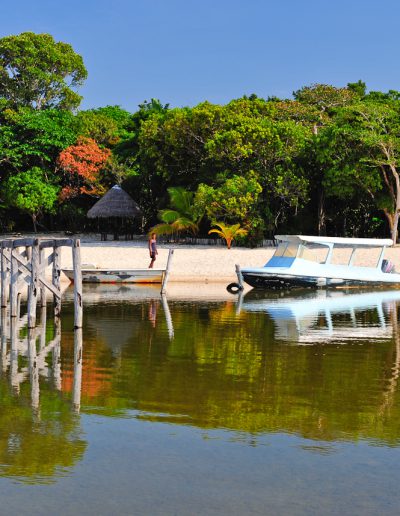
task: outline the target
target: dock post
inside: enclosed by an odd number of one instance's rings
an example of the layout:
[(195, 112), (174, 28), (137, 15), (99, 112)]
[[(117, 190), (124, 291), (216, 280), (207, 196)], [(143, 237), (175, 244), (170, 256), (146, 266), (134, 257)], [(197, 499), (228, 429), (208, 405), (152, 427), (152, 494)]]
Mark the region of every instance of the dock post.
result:
[(241, 269), (239, 264), (235, 264), (235, 268), (238, 280), (239, 285), (241, 290), (243, 290), (244, 287), (243, 282), (243, 277), (241, 271)]
[(9, 267), (7, 263), (7, 259), (5, 255), (6, 251), (4, 246), (2, 242), (1, 251), (1, 307), (3, 308), (7, 307), (10, 280), (9, 275)]
[[(52, 283), (55, 288), (59, 290), (60, 288), (60, 276), (61, 272), (60, 263), (60, 247), (57, 246), (55, 240), (53, 248), (53, 254), (52, 277)], [(60, 317), (61, 311), (61, 298), (53, 294), (54, 312), (54, 317)]]
[(34, 328), (36, 324), (36, 312), (38, 295), (39, 281), (39, 240), (35, 239), (32, 246), (31, 263), (31, 281), (28, 292), (28, 328)]
[(82, 280), (81, 263), (80, 244), (80, 240), (76, 239), (73, 244), (72, 251), (73, 262), (74, 282), (74, 328), (82, 328), (83, 318), (82, 291)]
[[(45, 261), (45, 249), (41, 248), (43, 249), (40, 249), (40, 276), (44, 278), (45, 278), (45, 272), (46, 268)], [(47, 306), (46, 305), (46, 289), (43, 285), (40, 289), (40, 304), (42, 308)]]
[(172, 259), (174, 253), (174, 249), (170, 249), (169, 251), (166, 268), (162, 284), (161, 293), (162, 294), (164, 294), (165, 293), (169, 277), (169, 275)]
[(12, 245), (10, 249), (11, 266), (10, 293), (10, 317), (17, 317), (18, 305), (18, 290), (19, 268), (18, 263), (14, 255), (14, 248)]

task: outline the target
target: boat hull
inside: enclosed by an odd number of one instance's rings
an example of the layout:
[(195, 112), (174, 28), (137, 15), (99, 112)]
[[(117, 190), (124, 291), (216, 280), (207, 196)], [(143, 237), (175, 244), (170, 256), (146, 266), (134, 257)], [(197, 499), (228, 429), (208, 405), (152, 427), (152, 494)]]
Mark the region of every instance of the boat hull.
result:
[(393, 278), (393, 281), (374, 279), (369, 280), (365, 279), (343, 278), (335, 278), (311, 276), (300, 276), (284, 274), (262, 274), (242, 271), (243, 280), (252, 287), (258, 289), (270, 289), (274, 290), (281, 289), (304, 288), (332, 288), (352, 286), (362, 287), (391, 285), (400, 287), (400, 283), (398, 279)]
[[(142, 284), (157, 283), (161, 283), (165, 273), (165, 269), (139, 269), (125, 270), (119, 269), (113, 270), (91, 269), (82, 269), (82, 283), (137, 283)], [(73, 283), (74, 279), (74, 273), (72, 269), (62, 269), (63, 272)]]

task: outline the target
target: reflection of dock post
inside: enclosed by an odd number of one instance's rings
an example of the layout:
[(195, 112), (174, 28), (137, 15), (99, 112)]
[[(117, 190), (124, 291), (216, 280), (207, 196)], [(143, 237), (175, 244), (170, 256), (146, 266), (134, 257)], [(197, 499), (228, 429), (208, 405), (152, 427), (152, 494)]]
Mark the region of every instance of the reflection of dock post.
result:
[(3, 371), (6, 371), (7, 367), (7, 313), (5, 308), (1, 308), (1, 367)]
[(37, 359), (36, 348), (36, 339), (34, 335), (34, 331), (28, 328), (28, 349), (29, 365), (29, 369), (31, 385), (31, 400), (32, 408), (37, 409), (39, 406), (39, 375)]
[(18, 331), (17, 328), (17, 322), (15, 318), (11, 318), (10, 323), (10, 381), (11, 385), (16, 393), (20, 392), (19, 391), (18, 368), (18, 348), (17, 335)]
[(72, 249), (73, 260), (74, 280), (74, 328), (82, 328), (83, 320), (82, 288), (81, 256), (80, 251), (80, 240), (78, 239), (74, 241)]
[(168, 304), (165, 294), (162, 294), (161, 297), (162, 304), (165, 316), (168, 332), (168, 333), (170, 340), (172, 340), (174, 336), (174, 330), (173, 325), (172, 318)]
[(165, 293), (169, 277), (170, 269), (172, 261), (173, 253), (174, 255), (174, 251), (175, 250), (171, 249), (169, 251), (166, 268), (163, 279), (162, 283), (161, 294), (163, 294)]
[(54, 382), (55, 388), (60, 391), (62, 386), (61, 381), (61, 362), (60, 358), (61, 350), (61, 321), (59, 317), (54, 320), (55, 330), (55, 345), (52, 351), (52, 366)]
[(236, 315), (240, 315), (243, 303), (243, 298), (244, 296), (243, 291), (241, 288), (238, 293), (238, 297), (236, 305)]
[(74, 411), (79, 412), (80, 408), (81, 396), (82, 368), (82, 349), (83, 345), (82, 340), (82, 328), (77, 328), (74, 332), (74, 367), (73, 390), (73, 407)]

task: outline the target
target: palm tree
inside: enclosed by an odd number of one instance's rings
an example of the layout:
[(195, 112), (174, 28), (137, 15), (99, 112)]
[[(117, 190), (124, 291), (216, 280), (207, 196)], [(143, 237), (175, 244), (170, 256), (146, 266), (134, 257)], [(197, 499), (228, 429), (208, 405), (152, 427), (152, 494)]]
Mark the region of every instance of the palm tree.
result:
[(233, 240), (238, 237), (247, 235), (248, 231), (242, 228), (240, 228), (240, 224), (229, 225), (225, 225), (225, 224), (221, 222), (219, 223), (214, 223), (214, 227), (215, 226), (219, 227), (219, 229), (211, 229), (208, 234), (215, 233), (225, 240), (227, 245), (227, 248), (230, 249)]
[(186, 190), (182, 187), (170, 187), (168, 191), (172, 208), (161, 210), (158, 215), (162, 222), (150, 229), (149, 233), (155, 233), (159, 235), (172, 234), (178, 234), (184, 232), (188, 232), (194, 235), (198, 233), (200, 221), (203, 215), (193, 203), (194, 193)]

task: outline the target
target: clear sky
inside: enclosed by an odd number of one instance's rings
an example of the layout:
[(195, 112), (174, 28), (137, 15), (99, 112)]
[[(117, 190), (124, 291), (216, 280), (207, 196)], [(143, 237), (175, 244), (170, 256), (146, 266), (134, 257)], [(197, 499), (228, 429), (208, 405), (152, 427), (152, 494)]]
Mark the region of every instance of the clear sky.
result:
[(183, 0), (70, 0), (62, 2), (55, 0), (0, 0), (0, 37), (27, 31), (51, 33), (55, 39), (70, 43), (83, 57), (90, 76), (80, 91), (84, 98), (82, 109), (117, 104), (133, 112), (141, 101), (154, 97), (173, 106), (194, 105), (205, 100), (217, 103), (225, 103), (234, 98), (253, 93), (263, 97), (271, 95), (290, 97), (293, 91), (303, 86), (318, 82), (342, 86), (360, 79), (366, 82), (369, 89), (400, 89), (400, 41), (399, 36), (400, 0)]

